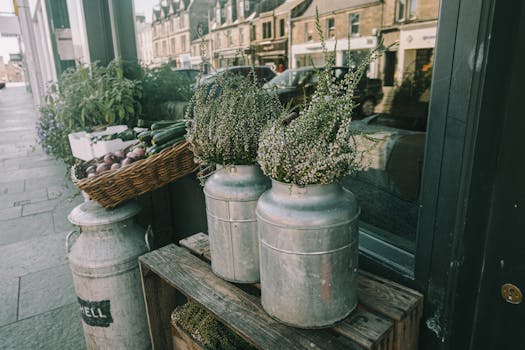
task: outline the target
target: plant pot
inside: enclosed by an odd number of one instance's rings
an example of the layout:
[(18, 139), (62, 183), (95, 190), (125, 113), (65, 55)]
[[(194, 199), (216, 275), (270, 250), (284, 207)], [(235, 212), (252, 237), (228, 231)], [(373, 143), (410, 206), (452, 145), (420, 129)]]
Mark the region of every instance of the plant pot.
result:
[(259, 281), (259, 253), (257, 233), (257, 223), (255, 211), (258, 200), (261, 194), (269, 188), (270, 182), (268, 178), (264, 176), (257, 165), (236, 165), (232, 166), (218, 167), (217, 171), (207, 179), (204, 188), (211, 256), (211, 264), (213, 272), (220, 277), (226, 280), (239, 283), (254, 283)]
[(358, 219), (359, 215), (359, 208), (352, 193), (341, 188), (339, 184), (297, 186), (272, 180), (272, 188), (260, 197), (257, 208), (257, 217), (260, 251), (261, 297), (262, 305), (269, 315), (288, 325), (303, 328), (321, 328), (330, 326), (348, 316), (357, 304)]

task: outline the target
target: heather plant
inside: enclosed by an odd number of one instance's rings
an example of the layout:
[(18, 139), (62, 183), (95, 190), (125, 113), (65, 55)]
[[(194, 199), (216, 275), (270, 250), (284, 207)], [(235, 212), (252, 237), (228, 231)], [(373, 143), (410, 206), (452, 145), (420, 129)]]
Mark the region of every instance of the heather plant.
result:
[(204, 168), (218, 164), (225, 165), (249, 165), (256, 164), (257, 150), (260, 134), (268, 122), (277, 118), (282, 114), (282, 107), (277, 97), (269, 93), (257, 86), (254, 71), (247, 77), (237, 75), (227, 74), (219, 78), (211, 85), (199, 85), (190, 102), (187, 114), (187, 138), (195, 157), (195, 161)]
[(322, 28), (317, 13), (316, 24), (325, 57), (326, 64), (324, 68), (320, 70), (318, 88), (304, 109), (299, 112), (296, 118), (288, 117), (273, 121), (263, 132), (260, 139), (258, 154), (258, 161), (264, 173), (268, 176), (278, 181), (300, 185), (332, 183), (360, 167), (360, 155), (355, 144), (352, 130), (350, 126), (352, 115), (357, 105), (352, 97), (362, 76), (370, 62), (376, 58), (379, 53), (379, 49), (371, 50), (357, 68), (350, 70), (341, 83), (337, 83), (331, 72), (335, 59), (335, 54), (327, 51)]

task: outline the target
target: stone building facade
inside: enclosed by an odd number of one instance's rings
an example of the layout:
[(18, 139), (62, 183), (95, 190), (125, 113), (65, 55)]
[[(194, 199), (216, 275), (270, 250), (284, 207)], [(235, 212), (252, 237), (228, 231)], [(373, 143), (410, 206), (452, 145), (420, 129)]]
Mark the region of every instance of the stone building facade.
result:
[(199, 61), (201, 57), (192, 57), (192, 41), (197, 39), (208, 32), (208, 13), (213, 4), (213, 0), (161, 0), (153, 10), (152, 36), (154, 63), (159, 64), (173, 62), (174, 66), (179, 67), (191, 67), (193, 62)]
[(275, 70), (280, 71), (289, 67), (289, 61), (288, 57), (290, 51), (289, 40), (291, 24), (291, 20), (301, 15), (308, 7), (313, 0), (286, 0), (274, 9), (270, 8), (262, 12), (253, 20), (252, 27), (252, 45), (256, 62), (263, 65), (268, 65)]
[(234, 65), (251, 64), (253, 61), (253, 53), (251, 47), (251, 21), (256, 17), (256, 10), (260, 1), (254, 0), (217, 0), (210, 15), (209, 30), (209, 40), (212, 65), (215, 69)]
[[(295, 68), (311, 65), (318, 66), (323, 65), (325, 61), (316, 27), (316, 7), (318, 10), (320, 23), (326, 43), (327, 49), (331, 51), (336, 50), (336, 65), (347, 64), (349, 60), (357, 62), (368, 50), (377, 46), (378, 42), (377, 33), (381, 26), (381, 16), (382, 2), (377, 0), (335, 0), (331, 1), (313, 0), (304, 14), (292, 20), (291, 55), (291, 66)], [(375, 77), (378, 73), (378, 64), (372, 64), (368, 76)]]
[(385, 87), (400, 84), (403, 79), (410, 76), (416, 71), (427, 68), (431, 65), (435, 46), (440, 2), (439, 0), (385, 0), (383, 14), (383, 25), (380, 33), (386, 45), (397, 44), (388, 51), (380, 61), (383, 68), (383, 79)]

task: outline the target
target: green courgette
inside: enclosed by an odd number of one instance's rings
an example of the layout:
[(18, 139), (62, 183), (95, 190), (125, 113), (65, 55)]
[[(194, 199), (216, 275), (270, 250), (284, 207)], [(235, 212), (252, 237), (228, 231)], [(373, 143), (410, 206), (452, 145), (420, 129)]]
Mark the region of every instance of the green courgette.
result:
[(181, 124), (185, 123), (184, 122), (178, 121), (172, 121), (164, 120), (162, 121), (158, 121), (151, 125), (151, 130), (156, 130), (171, 126)]
[(152, 139), (152, 143), (155, 145), (162, 144), (171, 140), (179, 137), (184, 135), (186, 131), (185, 126), (179, 126), (181, 127), (176, 127), (170, 128), (162, 132), (156, 133), (153, 135)]
[(147, 143), (149, 143), (151, 140), (153, 136), (152, 131), (148, 130), (149, 131), (144, 131), (139, 134), (138, 134), (137, 138), (141, 141)]
[(177, 138), (168, 141), (162, 144), (156, 145), (149, 147), (146, 149), (146, 153), (148, 156), (151, 155), (156, 154), (167, 148), (168, 148), (185, 139), (185, 135)]

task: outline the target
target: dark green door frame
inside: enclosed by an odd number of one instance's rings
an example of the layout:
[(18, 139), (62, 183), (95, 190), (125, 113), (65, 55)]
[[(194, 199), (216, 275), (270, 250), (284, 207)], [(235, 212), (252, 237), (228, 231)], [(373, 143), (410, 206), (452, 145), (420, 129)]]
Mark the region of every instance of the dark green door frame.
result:
[(84, 15), (90, 56), (90, 60), (93, 62), (97, 61), (103, 64), (106, 64), (116, 57), (129, 61), (137, 61), (137, 53), (135, 35), (133, 5), (132, 0), (83, 0)]
[[(523, 334), (516, 327), (523, 327), (523, 308), (512, 308), (499, 297), (499, 289), (504, 275), (525, 277), (524, 204), (517, 211), (508, 206), (504, 196), (520, 195), (523, 201), (524, 162), (522, 138), (517, 138), (524, 133), (522, 100), (523, 64), (525, 60), (523, 28), (525, 3), (521, 0), (441, 0), (424, 165), (414, 274), (404, 273), (390, 263), (386, 249), (372, 257), (365, 254), (360, 256), (360, 266), (420, 290), (425, 294), (424, 315), (420, 330), (420, 348), (426, 350), (465, 350), (492, 349), (523, 348)], [(505, 270), (498, 265), (505, 255), (508, 259)]]
[[(425, 160), (416, 259), (416, 283), (425, 294), (424, 318), (421, 330), (421, 349), (491, 349), (487, 343), (479, 343), (476, 339), (489, 330), (491, 324), (490, 315), (482, 316), (479, 298), (488, 292), (486, 288), (499, 288), (499, 285), (480, 286), (481, 279), (488, 276), (483, 274), (487, 256), (487, 245), (498, 233), (494, 227), (490, 228), (491, 217), (495, 212), (491, 204), (499, 194), (494, 191), (498, 173), (498, 159), (507, 135), (502, 131), (510, 78), (513, 74), (509, 61), (516, 52), (518, 22), (525, 20), (521, 15), (522, 1), (488, 0), (448, 0), (441, 2), (441, 6), (429, 118), (429, 127)], [(517, 147), (513, 151), (517, 159), (523, 158)], [(501, 343), (503, 339), (495, 339)]]

